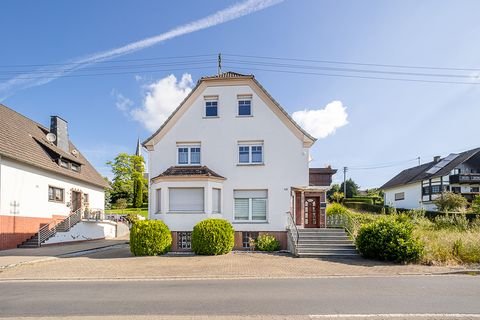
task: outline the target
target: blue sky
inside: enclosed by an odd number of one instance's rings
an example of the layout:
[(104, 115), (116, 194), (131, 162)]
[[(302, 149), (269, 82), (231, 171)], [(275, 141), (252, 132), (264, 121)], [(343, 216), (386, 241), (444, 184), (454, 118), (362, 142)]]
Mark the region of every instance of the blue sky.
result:
[[(4, 104), (47, 126), (51, 114), (58, 114), (68, 120), (71, 139), (103, 175), (109, 174), (105, 163), (119, 152), (133, 152), (137, 137), (146, 138), (151, 133), (134, 110), (146, 110), (146, 96), (154, 97), (167, 90), (171, 99), (152, 100), (150, 104), (167, 104), (189, 91), (191, 84), (187, 75), (179, 86), (183, 74), (190, 74), (193, 84), (201, 76), (216, 73), (215, 54), (222, 51), (228, 67), (228, 59), (249, 60), (227, 54), (415, 66), (431, 66), (475, 69), (479, 67), (480, 1), (415, 1), (359, 1), (351, 0), (295, 1), (287, 0), (227, 22), (176, 37), (111, 60), (119, 63), (101, 62), (42, 85), (0, 91)], [(313, 149), (311, 166), (331, 165), (336, 168), (351, 167), (348, 175), (364, 188), (379, 186), (399, 171), (417, 163), (411, 159), (420, 156), (423, 163), (436, 155), (446, 155), (478, 146), (480, 85), (394, 81), (271, 72), (253, 69), (269, 69), (266, 65), (232, 64), (229, 70), (253, 74), (290, 113), (303, 110), (321, 110), (334, 101), (340, 101), (348, 116), (348, 125), (340, 121), (336, 131), (317, 141)], [(13, 66), (29, 65), (62, 64), (164, 33), (172, 29), (205, 17), (243, 1), (76, 1), (7, 1), (0, 2), (0, 36), (2, 43), (0, 54), (0, 89), (15, 75), (12, 71), (38, 71), (38, 66)], [(418, 69), (400, 69), (404, 72), (440, 73), (449, 75), (439, 80), (477, 82), (477, 70), (426, 70)], [(179, 69), (174, 71), (147, 72), (133, 68), (132, 64), (163, 63), (194, 60), (207, 62), (187, 65), (156, 66), (151, 69)], [(122, 66), (120, 74), (84, 77), (78, 75), (112, 72), (111, 65)], [(197, 56), (180, 60), (140, 60), (179, 56)], [(384, 77), (420, 78), (388, 74)], [(458, 73), (472, 78), (451, 78)], [(360, 70), (373, 67), (351, 66)], [(314, 65), (309, 62), (295, 62), (304, 65)], [(349, 65), (326, 65), (345, 68)], [(374, 169), (359, 169), (366, 167), (385, 167)], [(177, 83), (167, 76), (176, 76)], [(335, 180), (343, 179), (338, 173)], [(269, 62), (288, 63), (282, 60)]]

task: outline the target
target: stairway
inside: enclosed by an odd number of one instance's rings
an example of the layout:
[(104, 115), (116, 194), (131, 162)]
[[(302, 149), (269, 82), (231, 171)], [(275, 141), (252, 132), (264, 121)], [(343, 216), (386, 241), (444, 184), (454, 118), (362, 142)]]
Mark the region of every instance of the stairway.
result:
[(353, 242), (348, 236), (346, 232), (343, 229), (329, 228), (312, 229), (298, 229), (299, 239), (298, 237), (297, 252), (298, 257), (313, 257), (336, 258), (353, 258), (360, 257)]
[(18, 248), (36, 248), (41, 246), (41, 244), (53, 236), (58, 232), (66, 232), (70, 230), (76, 224), (81, 221), (82, 213), (81, 208), (67, 217), (58, 224), (54, 221), (51, 222), (47, 225), (40, 227), (39, 232), (38, 232), (30, 238), (23, 242), (22, 244), (18, 245)]

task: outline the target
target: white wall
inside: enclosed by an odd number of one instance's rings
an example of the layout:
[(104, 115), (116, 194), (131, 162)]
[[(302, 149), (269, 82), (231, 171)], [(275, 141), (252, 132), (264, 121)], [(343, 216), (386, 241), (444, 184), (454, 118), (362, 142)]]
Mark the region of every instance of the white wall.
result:
[(80, 241), (99, 239), (110, 239), (116, 237), (116, 232), (117, 224), (112, 221), (93, 222), (87, 221), (81, 221), (68, 231), (66, 232), (58, 232), (51, 238), (47, 240), (44, 244), (50, 244), (67, 242)]
[[(89, 194), (89, 207), (92, 208), (104, 209), (104, 193), (103, 188), (98, 187), (46, 171), (39, 169), (10, 160), (3, 157), (0, 163), (0, 215), (10, 215), (14, 214), (12, 204), (15, 200), (19, 205), (16, 212), (16, 216), (35, 217), (44, 217), (48, 218), (54, 215), (69, 215), (70, 209), (67, 205), (71, 201), (70, 196), (70, 192), (72, 188), (83, 192)], [(49, 186), (61, 188), (65, 189), (64, 203), (52, 202), (48, 200), (48, 190)]]
[[(154, 146), (154, 151), (149, 151), (149, 169), (150, 177), (155, 177), (176, 163), (176, 142), (201, 142), (201, 163), (226, 178), (222, 185), (222, 197), (223, 217), (233, 221), (233, 190), (238, 189), (268, 189), (267, 223), (243, 223), (234, 225), (237, 230), (279, 230), (285, 230), (286, 222), (286, 213), (290, 208), (290, 186), (307, 186), (309, 181), (308, 162), (308, 148), (303, 147), (303, 142), (285, 125), (249, 86), (209, 86), (198, 97), (193, 104), (166, 135)], [(238, 149), (237, 142), (247, 140), (264, 140), (264, 166), (238, 166)], [(159, 186), (153, 185), (150, 189), (150, 217), (163, 219), (174, 230), (191, 230), (195, 223), (206, 216), (174, 216), (174, 214), (153, 214), (155, 208), (154, 189)], [(253, 117), (237, 117), (237, 94), (253, 94), (252, 103)], [(218, 95), (219, 118), (204, 119), (204, 95)], [(164, 199), (169, 197), (165, 194)]]
[[(414, 183), (385, 190), (384, 201), (385, 199), (385, 205), (391, 206), (396, 208), (415, 209), (421, 207), (420, 200), (421, 202), (421, 182), (416, 182), (418, 183)], [(404, 200), (395, 201), (395, 194), (404, 192)]]

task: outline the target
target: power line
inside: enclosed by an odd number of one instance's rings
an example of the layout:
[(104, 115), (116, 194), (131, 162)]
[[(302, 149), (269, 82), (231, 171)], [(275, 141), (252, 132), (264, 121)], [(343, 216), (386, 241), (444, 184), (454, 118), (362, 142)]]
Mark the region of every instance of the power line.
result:
[(368, 166), (358, 166), (348, 167), (349, 169), (354, 170), (369, 170), (385, 168), (394, 167), (408, 163), (414, 161), (418, 161), (419, 159), (419, 157), (416, 158), (405, 160), (394, 162), (379, 164)]
[(363, 66), (386, 67), (396, 68), (419, 69), (443, 70), (460, 71), (480, 71), (480, 68), (466, 68), (448, 67), (426, 66), (401, 65), (391, 64), (364, 63), (358, 62), (337, 61), (331, 60), (322, 60), (310, 59), (294, 58), (263, 56), (248, 55), (228, 54), (228, 53), (223, 56), (229, 56), (250, 58), (291, 61), (324, 63), (331, 64), (358, 65)]

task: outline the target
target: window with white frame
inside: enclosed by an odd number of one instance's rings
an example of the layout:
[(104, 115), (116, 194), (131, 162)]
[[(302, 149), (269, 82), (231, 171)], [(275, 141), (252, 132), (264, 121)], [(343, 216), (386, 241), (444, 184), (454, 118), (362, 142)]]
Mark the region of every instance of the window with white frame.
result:
[(218, 96), (206, 96), (204, 97), (205, 101), (205, 114), (204, 112), (205, 117), (218, 117)]
[(238, 160), (240, 164), (263, 164), (263, 143), (238, 143)]
[(403, 192), (399, 192), (401, 193), (395, 193), (394, 197), (395, 199), (395, 201), (404, 200), (405, 198), (405, 193)]
[(239, 95), (237, 96), (238, 102), (238, 116), (252, 116), (252, 95)]
[(221, 213), (221, 189), (215, 188), (213, 188), (212, 191), (212, 212), (215, 213)]
[(156, 201), (156, 205), (155, 212), (157, 213), (161, 213), (161, 189), (156, 189), (155, 193)]
[(268, 194), (267, 190), (234, 190), (234, 220), (239, 221), (267, 221), (267, 194)]
[(204, 212), (204, 188), (169, 188), (169, 212), (198, 212), (196, 213)]
[(188, 145), (181, 144), (177, 144), (177, 161), (178, 165), (200, 165), (201, 161), (201, 149), (200, 144)]

